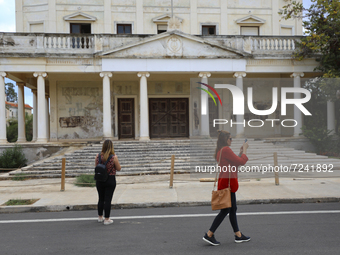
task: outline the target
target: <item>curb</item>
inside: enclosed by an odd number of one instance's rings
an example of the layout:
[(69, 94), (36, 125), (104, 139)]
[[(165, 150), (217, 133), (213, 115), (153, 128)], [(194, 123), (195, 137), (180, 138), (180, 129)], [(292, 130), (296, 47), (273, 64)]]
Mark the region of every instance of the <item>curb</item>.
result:
[[(72, 211), (97, 210), (97, 204), (87, 204), (85, 205), (61, 205), (39, 206), (0, 206), (0, 214), (7, 213), (14, 213), (37, 212), (53, 212)], [(279, 199), (271, 199), (241, 200), (236, 203), (239, 205), (264, 204), (281, 204), (304, 203), (323, 203), (340, 202), (340, 197), (321, 197), (319, 198), (301, 198), (285, 199), (287, 198)], [(117, 204), (112, 204), (112, 209), (126, 209), (149, 208), (179, 207), (211, 206), (210, 201), (203, 201), (201, 202), (172, 202), (150, 203), (139, 203)]]

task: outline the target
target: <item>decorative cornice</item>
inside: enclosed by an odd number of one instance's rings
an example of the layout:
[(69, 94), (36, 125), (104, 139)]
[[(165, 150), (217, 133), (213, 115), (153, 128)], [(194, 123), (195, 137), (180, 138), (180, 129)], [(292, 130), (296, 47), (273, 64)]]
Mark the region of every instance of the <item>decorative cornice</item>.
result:
[[(63, 17), (64, 20), (67, 21), (96, 21), (97, 19), (97, 18), (88, 14), (81, 12), (76, 12), (78, 13), (74, 13)], [(73, 18), (78, 16), (81, 16), (85, 18)]]

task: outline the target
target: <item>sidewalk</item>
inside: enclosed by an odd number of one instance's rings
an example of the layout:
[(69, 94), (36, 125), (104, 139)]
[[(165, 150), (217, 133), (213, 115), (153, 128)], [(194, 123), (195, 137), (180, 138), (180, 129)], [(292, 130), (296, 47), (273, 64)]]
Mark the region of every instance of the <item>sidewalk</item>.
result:
[[(117, 176), (117, 186), (112, 203), (114, 208), (127, 208), (179, 206), (185, 206), (210, 205), (211, 194), (213, 182), (200, 182), (198, 178), (193, 178), (188, 174), (178, 174), (174, 176), (174, 186), (171, 190), (169, 186), (170, 175), (119, 176)], [(4, 213), (42, 211), (56, 211), (96, 209), (97, 199), (97, 195), (96, 188), (82, 187), (78, 187), (73, 184), (76, 179), (66, 179), (66, 184), (65, 191), (60, 191), (61, 186), (60, 179), (37, 179), (22, 181), (0, 181), (0, 213)], [(265, 178), (263, 179), (244, 179), (239, 181), (240, 185), (237, 195), (238, 204), (269, 203), (326, 202), (340, 202), (340, 178), (280, 178), (280, 186), (274, 185), (274, 178)], [(1, 206), (10, 199), (39, 199), (35, 204), (27, 206)]]

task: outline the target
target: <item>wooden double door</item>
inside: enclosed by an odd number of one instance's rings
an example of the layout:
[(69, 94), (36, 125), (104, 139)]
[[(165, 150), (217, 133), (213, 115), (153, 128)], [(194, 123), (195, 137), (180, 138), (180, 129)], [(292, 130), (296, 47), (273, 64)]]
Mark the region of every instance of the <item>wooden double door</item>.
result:
[(149, 130), (150, 138), (164, 138), (185, 137), (189, 137), (189, 102), (188, 98), (149, 98)]

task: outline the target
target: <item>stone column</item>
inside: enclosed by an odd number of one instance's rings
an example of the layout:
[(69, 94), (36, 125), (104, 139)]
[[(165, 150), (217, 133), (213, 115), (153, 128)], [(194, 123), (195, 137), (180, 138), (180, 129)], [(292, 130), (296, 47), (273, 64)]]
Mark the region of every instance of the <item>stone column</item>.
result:
[(33, 97), (33, 135), (32, 142), (35, 142), (37, 139), (37, 114), (38, 116), (37, 109), (37, 91), (36, 89), (32, 89)]
[[(201, 126), (201, 131), (200, 135), (206, 137), (210, 137), (209, 122), (209, 106), (208, 95), (205, 91), (201, 90), (201, 123), (200, 128)], [(201, 79), (201, 83), (209, 84), (208, 83), (208, 79), (211, 75), (211, 73), (207, 72), (201, 72), (200, 71), (199, 76)], [(201, 85), (201, 88), (207, 89), (207, 87), (203, 85)]]
[(25, 84), (20, 82), (17, 82), (18, 90), (18, 136), (17, 143), (20, 143), (27, 142), (26, 138), (25, 127), (25, 111), (24, 94), (24, 90)]
[(37, 95), (38, 115), (37, 113), (38, 123), (37, 138), (36, 142), (39, 143), (46, 143), (47, 141), (47, 135), (46, 130), (47, 132), (46, 123), (46, 117), (45, 96), (45, 78), (47, 77), (47, 73), (41, 72), (35, 72), (37, 73), (33, 73), (34, 77), (37, 77)]
[(150, 73), (146, 72), (140, 72), (136, 75), (141, 78), (140, 79), (140, 136), (139, 140), (147, 141), (150, 140), (149, 133), (149, 115), (148, 104), (147, 83), (147, 79), (150, 75)]
[(49, 115), (49, 96), (47, 95), (45, 95), (45, 100), (46, 116), (46, 131), (47, 141), (49, 141), (50, 137), (50, 122), (49, 118), (50, 120)]
[(335, 103), (329, 100), (328, 102), (327, 100), (327, 128), (328, 130), (332, 130), (331, 134), (334, 134), (335, 132)]
[(103, 139), (112, 139), (112, 129), (111, 120), (112, 116), (111, 111), (111, 101), (110, 80), (111, 76), (112, 78), (112, 73), (110, 72), (103, 72), (99, 74), (101, 75), (99, 76), (103, 78)]
[[(302, 132), (301, 127), (302, 129), (303, 116), (301, 111), (294, 105), (294, 120), (298, 121), (297, 122), (297, 124), (294, 128), (294, 137), (298, 137), (301, 135), (298, 135)], [(305, 76), (304, 75), (304, 73), (300, 73), (296, 72), (298, 73), (292, 73), (290, 77), (294, 78), (294, 88), (301, 88), (301, 77)], [(294, 98), (300, 98), (300, 94), (298, 93), (294, 93)]]
[[(236, 138), (242, 138), (245, 136), (244, 131), (245, 124), (244, 115), (237, 115), (236, 118), (236, 123), (232, 123), (236, 125)], [(243, 78), (246, 77), (246, 73), (244, 72), (238, 72), (234, 73), (234, 78), (236, 78), (236, 86), (243, 91)], [(235, 110), (234, 108), (233, 111)]]
[(0, 144), (4, 144), (7, 143), (6, 128), (6, 108), (5, 89), (5, 82), (4, 78), (5, 78), (7, 74), (4, 72), (0, 72)]

